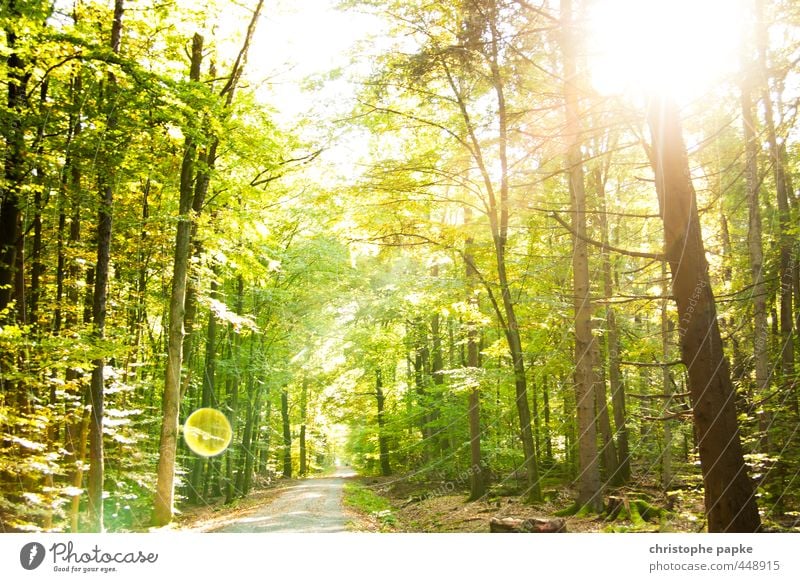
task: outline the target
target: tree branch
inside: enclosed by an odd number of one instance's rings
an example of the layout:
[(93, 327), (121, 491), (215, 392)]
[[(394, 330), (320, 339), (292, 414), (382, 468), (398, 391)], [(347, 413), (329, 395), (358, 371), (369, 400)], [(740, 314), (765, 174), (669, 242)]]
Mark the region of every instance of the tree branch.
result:
[(665, 256), (660, 253), (651, 253), (627, 250), (605, 244), (585, 236), (579, 235), (572, 229), (571, 225), (567, 223), (554, 211), (549, 214), (560, 224), (565, 228), (574, 236), (576, 236), (585, 242), (599, 248), (619, 254), (640, 258), (644, 258), (661, 261), (665, 260)]

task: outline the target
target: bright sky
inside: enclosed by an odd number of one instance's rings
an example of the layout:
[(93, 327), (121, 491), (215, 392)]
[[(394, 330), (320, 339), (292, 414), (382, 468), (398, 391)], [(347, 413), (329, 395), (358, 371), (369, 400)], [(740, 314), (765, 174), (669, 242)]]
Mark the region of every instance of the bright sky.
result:
[(720, 77), (738, 70), (743, 27), (747, 19), (745, 0), (595, 0), (588, 14), (590, 67), (593, 84), (602, 93), (655, 92), (666, 93), (681, 101), (697, 98), (713, 87)]
[(345, 78), (327, 82), (319, 92), (304, 91), (303, 88), (310, 78), (319, 77), (337, 69), (348, 67), (354, 47), (375, 28), (375, 23), (368, 16), (355, 13), (345, 13), (335, 9), (336, 0), (304, 0), (300, 1), (278, 0), (265, 5), (266, 10), (258, 27), (248, 63), (248, 77), (257, 83), (264, 83), (264, 99), (276, 109), (281, 120), (286, 121), (296, 118), (310, 109), (319, 110), (321, 106), (331, 103), (344, 107), (344, 100), (352, 93)]

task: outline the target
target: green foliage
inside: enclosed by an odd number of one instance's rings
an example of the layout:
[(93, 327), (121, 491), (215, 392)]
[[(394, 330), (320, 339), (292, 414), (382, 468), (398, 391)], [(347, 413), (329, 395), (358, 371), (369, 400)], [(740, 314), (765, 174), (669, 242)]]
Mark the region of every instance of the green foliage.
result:
[(377, 519), (381, 526), (381, 529), (390, 529), (396, 526), (398, 523), (391, 504), (389, 500), (377, 494), (369, 487), (353, 482), (347, 482), (344, 487), (344, 496), (343, 500), (345, 505), (352, 507), (361, 512)]

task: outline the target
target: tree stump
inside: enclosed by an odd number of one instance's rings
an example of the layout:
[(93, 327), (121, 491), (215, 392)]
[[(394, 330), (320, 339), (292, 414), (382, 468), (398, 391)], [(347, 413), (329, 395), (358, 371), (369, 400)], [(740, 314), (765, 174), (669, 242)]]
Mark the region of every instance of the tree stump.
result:
[(489, 525), (490, 533), (564, 533), (567, 531), (566, 524), (566, 520), (561, 518), (551, 519), (545, 519), (533, 518), (529, 519), (507, 518), (492, 518)]

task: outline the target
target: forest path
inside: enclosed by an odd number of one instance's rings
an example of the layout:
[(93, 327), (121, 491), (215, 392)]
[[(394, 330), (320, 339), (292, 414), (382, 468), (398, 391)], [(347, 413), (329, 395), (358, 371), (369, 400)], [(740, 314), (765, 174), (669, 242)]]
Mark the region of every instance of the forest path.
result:
[(305, 480), (287, 489), (271, 502), (225, 526), (211, 531), (229, 533), (260, 533), (265, 532), (288, 533), (329, 533), (346, 531), (347, 518), (342, 507), (343, 488), (347, 478), (357, 475), (352, 469), (339, 467), (332, 476)]

